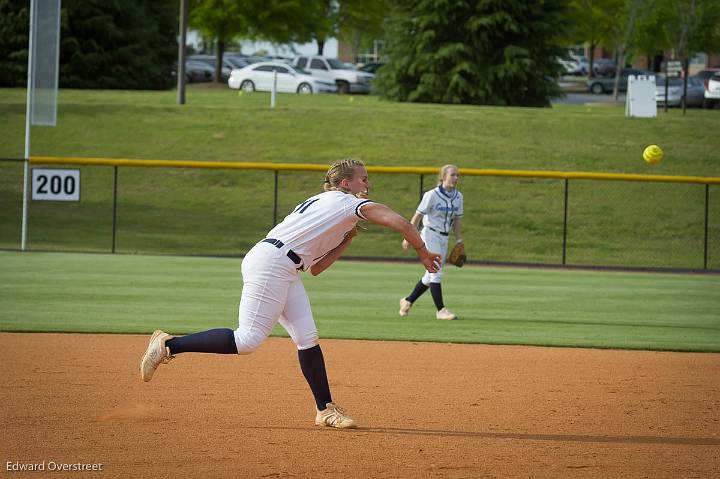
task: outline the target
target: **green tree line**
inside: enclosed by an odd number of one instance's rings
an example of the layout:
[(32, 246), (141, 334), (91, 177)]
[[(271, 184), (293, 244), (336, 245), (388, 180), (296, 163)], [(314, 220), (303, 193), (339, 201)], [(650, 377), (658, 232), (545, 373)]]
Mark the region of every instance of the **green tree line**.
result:
[[(61, 14), (60, 86), (74, 88), (168, 89), (175, 83), (172, 74), (177, 58), (177, 43), (179, 24), (179, 2), (175, 0), (63, 0)], [(216, 55), (220, 58), (228, 45), (238, 39), (267, 40), (278, 44), (317, 41), (321, 55), (326, 40), (345, 32), (349, 35), (379, 36), (386, 0), (273, 0), (189, 0), (190, 26), (214, 42)], [(25, 86), (27, 75), (30, 0), (0, 0), (0, 86)], [(220, 76), (218, 67), (217, 82)]]
[[(168, 89), (173, 83), (171, 70), (177, 54), (177, 2), (173, 0), (62, 0), (60, 27), (60, 63), (59, 82), (61, 87), (79, 88)], [(29, 20), (30, 1), (0, 0), (0, 86), (25, 86), (27, 78)]]
[[(610, 51), (616, 56), (624, 55), (627, 60), (639, 56), (651, 57), (668, 50), (675, 59), (685, 59), (699, 52), (720, 52), (720, 0), (570, 0), (571, 27), (567, 39), (568, 43), (585, 44), (593, 51), (598, 45)], [(590, 57), (590, 68), (594, 58)]]
[[(653, 56), (670, 49), (678, 59), (686, 59), (698, 52), (720, 52), (720, 0), (226, 0), (190, 0), (190, 26), (214, 43), (217, 58), (238, 39), (267, 40), (278, 44), (315, 41), (321, 55), (327, 39), (336, 37), (358, 48), (375, 39), (384, 40), (387, 64), (375, 80), (378, 94), (396, 101), (543, 106), (558, 92), (555, 80), (562, 70), (558, 60), (567, 54), (567, 45), (604, 46), (621, 64), (639, 55)], [(174, 85), (172, 72), (177, 58), (179, 1), (173, 0), (63, 0), (61, 22), (60, 87), (87, 88), (166, 89)], [(29, 1), (0, 0), (0, 86), (22, 86), (26, 82)]]

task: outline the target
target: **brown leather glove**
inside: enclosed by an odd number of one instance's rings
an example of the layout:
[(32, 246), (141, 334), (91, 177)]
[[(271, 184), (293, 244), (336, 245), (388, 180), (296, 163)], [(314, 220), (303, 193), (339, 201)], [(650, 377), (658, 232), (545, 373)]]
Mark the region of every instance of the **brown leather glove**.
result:
[(451, 251), (447, 258), (447, 262), (453, 264), (458, 267), (462, 267), (467, 259), (465, 252), (464, 243), (461, 242), (456, 244)]

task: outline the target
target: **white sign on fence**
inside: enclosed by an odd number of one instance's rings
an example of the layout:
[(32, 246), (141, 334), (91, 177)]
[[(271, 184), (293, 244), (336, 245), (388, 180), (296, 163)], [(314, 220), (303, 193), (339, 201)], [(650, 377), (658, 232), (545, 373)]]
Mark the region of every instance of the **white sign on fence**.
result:
[(667, 72), (667, 77), (677, 77), (682, 76), (683, 69), (681, 61), (668, 61), (666, 66), (664, 64), (662, 70)]
[(628, 84), (626, 100), (626, 116), (633, 117), (640, 117), (653, 118), (657, 116), (656, 89), (655, 76), (638, 76), (630, 75), (628, 78)]
[(80, 201), (80, 170), (66, 169), (48, 169), (32, 168), (32, 200), (57, 201), (67, 201), (72, 202)]

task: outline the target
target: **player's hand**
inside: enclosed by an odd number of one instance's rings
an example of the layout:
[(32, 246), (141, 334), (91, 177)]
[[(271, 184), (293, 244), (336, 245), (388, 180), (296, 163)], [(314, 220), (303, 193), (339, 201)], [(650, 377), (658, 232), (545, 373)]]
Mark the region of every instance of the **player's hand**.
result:
[(401, 244), (403, 250), (408, 250), (410, 246), (410, 243), (405, 239), (403, 239), (402, 244), (402, 246)]
[(442, 263), (441, 254), (431, 252), (426, 250), (428, 252), (424, 255), (420, 254), (420, 259), (426, 269), (430, 273), (436, 273), (440, 268)]
[(353, 240), (351, 239), (358, 235), (358, 227), (356, 226), (350, 230), (346, 232), (344, 238), (347, 240)]

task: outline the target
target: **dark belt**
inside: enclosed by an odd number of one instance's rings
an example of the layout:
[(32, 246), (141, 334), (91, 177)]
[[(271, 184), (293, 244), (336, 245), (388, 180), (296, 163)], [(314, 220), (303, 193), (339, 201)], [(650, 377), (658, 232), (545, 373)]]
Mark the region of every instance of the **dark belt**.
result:
[[(292, 250), (288, 250), (286, 254), (288, 258), (292, 260), (296, 265), (298, 269), (302, 269), (303, 266), (301, 258)], [(272, 244), (280, 249), (285, 245), (282, 241), (275, 239), (267, 238), (261, 241)]]
[(431, 227), (428, 227), (428, 229), (429, 229), (440, 234), (441, 235), (445, 236), (449, 236), (449, 233), (445, 232), (439, 231)]

